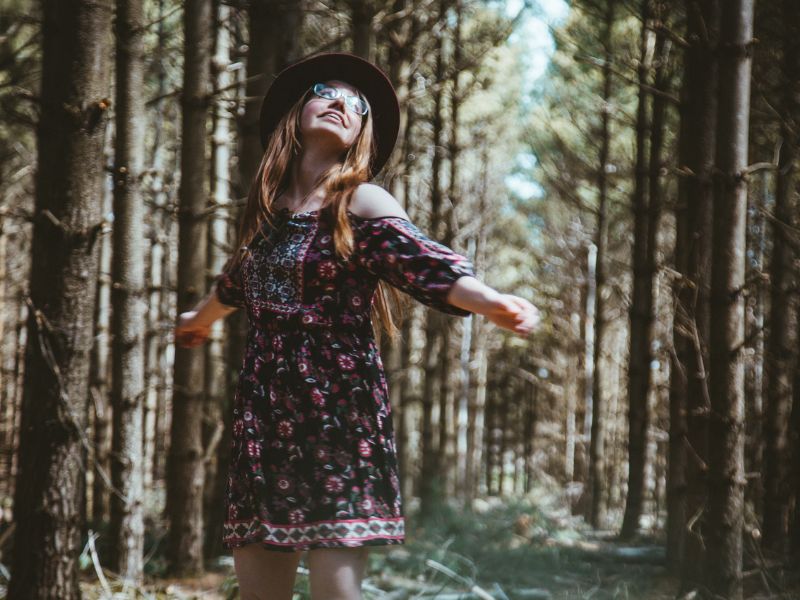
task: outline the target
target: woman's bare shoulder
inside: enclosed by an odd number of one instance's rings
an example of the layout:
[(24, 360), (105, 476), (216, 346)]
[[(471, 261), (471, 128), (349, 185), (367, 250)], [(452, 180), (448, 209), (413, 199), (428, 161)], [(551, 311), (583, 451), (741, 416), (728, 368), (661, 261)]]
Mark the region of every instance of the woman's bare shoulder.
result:
[(358, 186), (351, 199), (349, 210), (357, 216), (371, 219), (389, 216), (395, 216), (410, 220), (406, 212), (394, 196), (383, 188), (377, 185), (369, 183), (363, 183)]

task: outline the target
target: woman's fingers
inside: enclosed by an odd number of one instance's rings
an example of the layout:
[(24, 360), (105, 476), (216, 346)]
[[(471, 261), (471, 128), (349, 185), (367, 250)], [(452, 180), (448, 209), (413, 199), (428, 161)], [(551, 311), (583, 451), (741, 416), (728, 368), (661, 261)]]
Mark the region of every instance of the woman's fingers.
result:
[(206, 339), (210, 333), (210, 328), (206, 327), (199, 327), (192, 322), (196, 313), (193, 311), (183, 313), (179, 316), (178, 323), (174, 330), (175, 339), (177, 344), (182, 347), (190, 348), (202, 344)]
[(524, 336), (532, 332), (540, 322), (540, 314), (538, 309), (526, 299), (509, 294), (505, 294), (500, 297), (499, 308), (491, 315), (486, 315), (494, 322), (498, 325)]

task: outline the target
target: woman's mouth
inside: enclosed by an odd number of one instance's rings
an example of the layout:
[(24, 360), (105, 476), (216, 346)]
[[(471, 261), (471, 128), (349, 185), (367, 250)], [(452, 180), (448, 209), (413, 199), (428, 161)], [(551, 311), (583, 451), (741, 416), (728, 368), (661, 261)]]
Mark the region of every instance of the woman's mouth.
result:
[(343, 120), (340, 116), (333, 113), (326, 113), (321, 116), (321, 118), (326, 118), (326, 117), (334, 119), (336, 121), (343, 126), (344, 126), (344, 124)]

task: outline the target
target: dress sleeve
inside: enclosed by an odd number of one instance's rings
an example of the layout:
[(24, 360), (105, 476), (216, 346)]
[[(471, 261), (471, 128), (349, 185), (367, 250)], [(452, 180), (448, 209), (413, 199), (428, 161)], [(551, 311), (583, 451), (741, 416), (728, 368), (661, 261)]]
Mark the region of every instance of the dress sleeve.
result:
[(458, 278), (465, 276), (475, 276), (474, 267), (470, 260), (444, 245), (429, 238), (416, 226), (405, 218), (393, 216), (366, 218), (354, 216), (353, 223), (355, 242), (354, 256), (357, 263), (368, 271), (426, 305), (448, 314), (467, 317), (471, 312), (448, 303), (446, 299), (451, 288)]
[(245, 307), (245, 298), (243, 290), (241, 272), (241, 263), (236, 267), (232, 267), (233, 256), (226, 263), (222, 270), (215, 278), (215, 289), (218, 300), (223, 304), (230, 306), (241, 308)]

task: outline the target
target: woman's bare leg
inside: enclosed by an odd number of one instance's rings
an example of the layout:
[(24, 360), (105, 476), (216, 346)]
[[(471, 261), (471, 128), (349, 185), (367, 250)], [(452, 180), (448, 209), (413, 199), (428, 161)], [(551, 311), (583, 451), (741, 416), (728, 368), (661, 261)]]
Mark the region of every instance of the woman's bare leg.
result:
[(251, 543), (239, 548), (233, 548), (234, 566), (239, 586), (241, 600), (292, 600), (295, 578), (302, 552), (285, 552), (274, 550), (268, 550), (258, 543)]
[(367, 566), (369, 547), (359, 547), (357, 548), (322, 548), (309, 550), (307, 558), (311, 591), (311, 600), (361, 600), (361, 584)]

